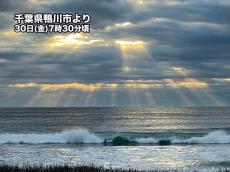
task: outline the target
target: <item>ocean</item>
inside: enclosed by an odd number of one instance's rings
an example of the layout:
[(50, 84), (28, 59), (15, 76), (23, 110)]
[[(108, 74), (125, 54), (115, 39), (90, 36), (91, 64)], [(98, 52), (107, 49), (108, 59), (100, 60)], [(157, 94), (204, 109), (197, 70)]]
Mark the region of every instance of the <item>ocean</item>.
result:
[[(184, 170), (213, 171), (223, 168), (230, 168), (230, 107), (199, 107), (175, 108), (154, 107), (150, 108), (0, 108), (0, 163), (15, 164), (23, 165), (24, 164), (41, 164), (45, 165), (52, 164), (69, 164), (73, 165), (86, 164), (93, 164), (97, 166), (102, 166), (106, 168), (132, 168), (141, 170), (158, 169)], [(113, 141), (118, 138), (122, 138), (121, 143), (115, 146)]]

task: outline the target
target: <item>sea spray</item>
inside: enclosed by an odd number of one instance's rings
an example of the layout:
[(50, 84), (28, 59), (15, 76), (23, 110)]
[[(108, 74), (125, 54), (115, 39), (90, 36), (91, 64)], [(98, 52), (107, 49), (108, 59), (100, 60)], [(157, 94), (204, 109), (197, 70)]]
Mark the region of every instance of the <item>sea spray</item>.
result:
[[(223, 131), (215, 131), (211, 132), (206, 135), (198, 137), (192, 137), (188, 139), (180, 139), (174, 136), (169, 138), (170, 139), (165, 139), (167, 140), (174, 144), (226, 144), (230, 143), (230, 134), (227, 133)], [(135, 140), (139, 143), (146, 144), (159, 144), (162, 140), (166, 140), (164, 139), (160, 138), (146, 137), (148, 138), (138, 138)]]
[[(75, 129), (63, 131), (59, 133), (55, 133), (41, 134), (37, 133), (31, 134), (0, 134), (0, 144), (10, 143), (15, 144), (21, 143), (34, 144), (46, 144), (48, 143), (55, 144), (99, 144), (104, 143), (105, 145), (122, 145), (126, 144), (130, 145), (130, 143), (136, 143), (133, 145), (140, 144), (142, 145), (147, 144), (153, 144), (162, 145), (179, 144), (230, 144), (230, 134), (223, 131), (214, 131), (207, 134), (203, 136), (186, 138), (182, 139), (176, 135), (166, 138), (167, 137), (144, 137), (138, 136), (140, 137), (133, 138), (122, 136), (122, 143), (116, 144), (112, 144), (114, 140), (117, 141), (117, 138), (121, 138), (119, 136), (115, 136), (103, 137), (103, 133), (100, 137), (97, 134), (89, 132), (87, 129), (83, 129), (79, 128), (80, 129)], [(106, 140), (106, 144), (105, 143)]]
[(206, 135), (202, 137), (193, 137), (184, 141), (185, 143), (189, 143), (206, 144), (226, 144), (230, 143), (230, 134), (225, 133), (227, 132), (221, 131), (213, 131), (215, 132), (211, 132)]
[(1, 134), (0, 137), (0, 142), (1, 144), (6, 143), (21, 143), (36, 144), (53, 143), (57, 144), (60, 143), (101, 143), (104, 141), (98, 137), (93, 133), (91, 133), (86, 129), (71, 129), (73, 130), (69, 130), (58, 133), (40, 134)]

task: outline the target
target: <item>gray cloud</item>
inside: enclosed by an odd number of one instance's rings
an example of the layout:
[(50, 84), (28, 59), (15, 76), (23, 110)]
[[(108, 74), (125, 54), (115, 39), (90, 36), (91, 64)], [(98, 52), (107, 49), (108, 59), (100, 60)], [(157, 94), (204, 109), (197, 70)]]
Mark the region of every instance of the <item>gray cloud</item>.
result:
[[(0, 93), (5, 97), (12, 90), (8, 90), (7, 85), (11, 84), (27, 82), (35, 82), (62, 83), (75, 82), (92, 83), (103, 82), (107, 83), (114, 82), (124, 82), (127, 80), (154, 80), (195, 78), (210, 83), (209, 93), (225, 105), (230, 105), (228, 94), (229, 93), (228, 84), (216, 85), (211, 83), (211, 78), (229, 78), (230, 60), (229, 62), (230, 46), (230, 24), (229, 20), (230, 12), (230, 5), (229, 1), (223, 0), (212, 0), (208, 1), (204, 0), (182, 0), (173, 2), (168, 0), (162, 0), (161, 2), (154, 0), (145, 1), (147, 5), (143, 4), (142, 6), (135, 1), (127, 0), (101, 0), (103, 1), (89, 0), (43, 1), (21, 0), (17, 1), (9, 0), (0, 0), (0, 34), (6, 29), (12, 28), (13, 24), (13, 14), (20, 12), (57, 12), (67, 13), (84, 12), (92, 14), (92, 37), (103, 39), (110, 44), (105, 46), (98, 45), (90, 46), (83, 50), (79, 49), (73, 50), (68, 49), (64, 51), (53, 50), (53, 52), (43, 52), (39, 46), (49, 39), (52, 34), (43, 35), (37, 34), (24, 35), (17, 39), (0, 36), (0, 38), (4, 41), (0, 43), (0, 80), (6, 91)], [(140, 40), (147, 42), (146, 49), (148, 56), (145, 54), (138, 54), (138, 59), (126, 58), (114, 41), (118, 39), (131, 39)], [(168, 104), (169, 105), (185, 105), (182, 99), (171, 90), (167, 90), (163, 89), (153, 95), (157, 97), (162, 97), (162, 99), (155, 100), (156, 105)], [(28, 101), (36, 91), (28, 93), (15, 93), (15, 100), (9, 99), (3, 105), (7, 106), (12, 105), (24, 105), (16, 101), (22, 96), (26, 96), (24, 102)], [(189, 90), (183, 89), (179, 91), (184, 94), (191, 100), (192, 104), (205, 104)], [(110, 92), (102, 92), (97, 96), (101, 96), (103, 100), (97, 105), (105, 105), (108, 98), (110, 98)], [(188, 72), (184, 75), (171, 71), (172, 66), (186, 69)], [(128, 96), (117, 95), (125, 105), (133, 104), (124, 98)], [(118, 22), (121, 24), (125, 22), (130, 22), (130, 25), (126, 27), (117, 27)], [(123, 71), (126, 65), (131, 68), (129, 72)], [(147, 100), (141, 98), (142, 103)], [(117, 94), (127, 94), (121, 92)], [(1, 98), (0, 102), (4, 102)]]

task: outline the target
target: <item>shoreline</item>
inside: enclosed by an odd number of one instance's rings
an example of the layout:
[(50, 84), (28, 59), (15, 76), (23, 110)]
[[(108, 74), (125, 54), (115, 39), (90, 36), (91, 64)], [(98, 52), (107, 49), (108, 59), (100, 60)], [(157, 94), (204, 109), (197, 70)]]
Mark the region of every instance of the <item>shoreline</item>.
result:
[[(61, 165), (49, 165), (45, 166), (41, 165), (22, 165), (24, 166), (14, 165), (0, 164), (0, 171), (3, 172), (144, 172), (144, 170), (131, 169), (113, 168), (105, 168), (101, 166), (89, 165), (67, 165), (69, 164)], [(162, 169), (150, 170), (152, 169), (146, 171), (151, 172), (181, 172), (181, 170), (172, 170), (168, 169), (166, 170)], [(230, 169), (228, 168), (224, 168), (216, 171), (217, 172), (230, 172)], [(191, 170), (191, 172), (200, 172), (197, 170)], [(189, 170), (184, 170), (185, 172), (189, 172)]]

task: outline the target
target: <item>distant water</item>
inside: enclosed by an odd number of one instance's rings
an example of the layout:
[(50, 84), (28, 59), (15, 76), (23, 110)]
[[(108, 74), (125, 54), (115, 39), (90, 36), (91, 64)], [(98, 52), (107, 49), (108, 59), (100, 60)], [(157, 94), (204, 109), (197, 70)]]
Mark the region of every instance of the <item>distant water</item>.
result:
[[(94, 164), (100, 166), (122, 168), (136, 168), (141, 170), (156, 169), (169, 169), (209, 171), (214, 171), (221, 168), (230, 168), (230, 107), (226, 107), (218, 108), (211, 107), (207, 108), (4, 108), (0, 109), (0, 163), (33, 164), (61, 164), (65, 163), (78, 164)], [(110, 143), (117, 136), (122, 136), (131, 141), (135, 141), (135, 145), (129, 146), (120, 146), (104, 145), (104, 140)], [(170, 141), (171, 145), (163, 146), (158, 144), (164, 140)]]

